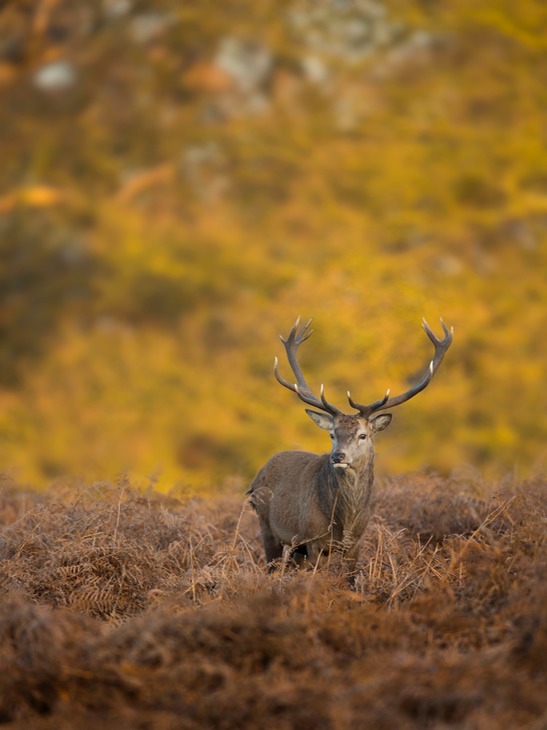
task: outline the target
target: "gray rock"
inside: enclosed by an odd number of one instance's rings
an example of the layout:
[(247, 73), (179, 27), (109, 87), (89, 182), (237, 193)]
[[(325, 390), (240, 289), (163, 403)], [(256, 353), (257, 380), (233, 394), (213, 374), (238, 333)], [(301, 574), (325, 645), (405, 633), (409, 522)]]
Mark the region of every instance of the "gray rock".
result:
[(263, 86), (269, 77), (273, 64), (272, 54), (266, 47), (257, 43), (253, 43), (233, 37), (225, 37), (221, 42), (219, 49), (214, 60), (215, 65), (221, 69), (231, 77), (239, 91), (245, 94), (253, 94)]
[(301, 61), (301, 66), (307, 80), (313, 83), (321, 85), (326, 83), (329, 79), (330, 75), (330, 71), (324, 61), (318, 55), (305, 55)]
[(50, 92), (54, 92), (67, 90), (76, 83), (78, 74), (73, 64), (67, 60), (58, 60), (49, 63), (41, 67), (34, 75), (32, 81), (34, 86), (41, 91)]
[(105, 16), (112, 19), (115, 19), (123, 17), (129, 14), (132, 9), (132, 0), (103, 0), (103, 11)]
[(150, 42), (159, 36), (172, 25), (176, 22), (176, 18), (169, 14), (151, 13), (140, 14), (131, 20), (130, 27), (130, 33), (132, 38), (136, 43), (143, 44)]

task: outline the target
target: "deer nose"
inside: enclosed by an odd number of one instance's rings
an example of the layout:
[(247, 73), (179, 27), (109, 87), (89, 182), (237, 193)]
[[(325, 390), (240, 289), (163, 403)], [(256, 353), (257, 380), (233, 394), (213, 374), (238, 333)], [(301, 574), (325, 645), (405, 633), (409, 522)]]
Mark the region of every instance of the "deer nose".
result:
[(346, 455), (343, 451), (337, 450), (331, 454), (331, 461), (335, 464), (339, 464), (346, 461)]

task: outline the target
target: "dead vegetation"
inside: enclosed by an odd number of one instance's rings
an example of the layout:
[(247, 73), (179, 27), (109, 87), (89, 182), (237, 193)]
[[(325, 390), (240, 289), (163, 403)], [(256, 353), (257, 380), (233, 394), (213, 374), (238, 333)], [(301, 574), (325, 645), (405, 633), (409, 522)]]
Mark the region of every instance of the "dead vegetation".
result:
[(497, 489), (474, 478), (414, 474), (379, 484), (375, 518), (363, 539), (356, 582), (350, 586), (334, 560), (321, 569), (266, 576), (256, 518), (239, 495), (182, 499), (134, 489), (126, 482), (54, 489), (44, 494), (31, 493), (4, 479), (0, 491), (0, 592), (0, 723), (14, 728), (67, 729), (98, 727), (178, 729), (217, 728), (435, 729), (496, 730), (539, 730), (546, 726), (545, 663), (547, 640), (544, 533), (547, 502), (544, 478)]

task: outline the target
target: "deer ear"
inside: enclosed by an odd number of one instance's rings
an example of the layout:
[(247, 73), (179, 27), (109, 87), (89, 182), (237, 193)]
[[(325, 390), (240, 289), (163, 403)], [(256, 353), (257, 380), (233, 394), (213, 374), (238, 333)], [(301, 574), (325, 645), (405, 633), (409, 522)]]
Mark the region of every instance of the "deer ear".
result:
[(306, 408), (306, 412), (315, 423), (321, 428), (328, 431), (332, 430), (333, 426), (334, 420), (332, 416), (328, 414), (310, 410)]
[(386, 414), (382, 414), (370, 419), (369, 423), (372, 427), (374, 433), (381, 431), (388, 427), (391, 422), (392, 418), (392, 414), (388, 413)]

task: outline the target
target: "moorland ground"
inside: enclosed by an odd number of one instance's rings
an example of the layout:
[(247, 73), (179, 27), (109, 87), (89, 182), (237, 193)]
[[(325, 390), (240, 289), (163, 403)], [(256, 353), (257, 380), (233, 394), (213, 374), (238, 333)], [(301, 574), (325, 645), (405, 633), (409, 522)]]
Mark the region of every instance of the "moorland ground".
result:
[(73, 729), (113, 726), (124, 729), (271, 728), (393, 729), (540, 730), (547, 723), (545, 668), (547, 637), (544, 532), (547, 503), (544, 478), (493, 485), (464, 473), (447, 478), (429, 474), (412, 474), (378, 483), (375, 517), (362, 542), (358, 572), (351, 587), (335, 558), (321, 568), (266, 575), (256, 518), (237, 490), (212, 498), (178, 497), (132, 487), (126, 480), (75, 487), (59, 483), (43, 493), (28, 491), (4, 478), (0, 492), (0, 593), (0, 722), (10, 728)]

